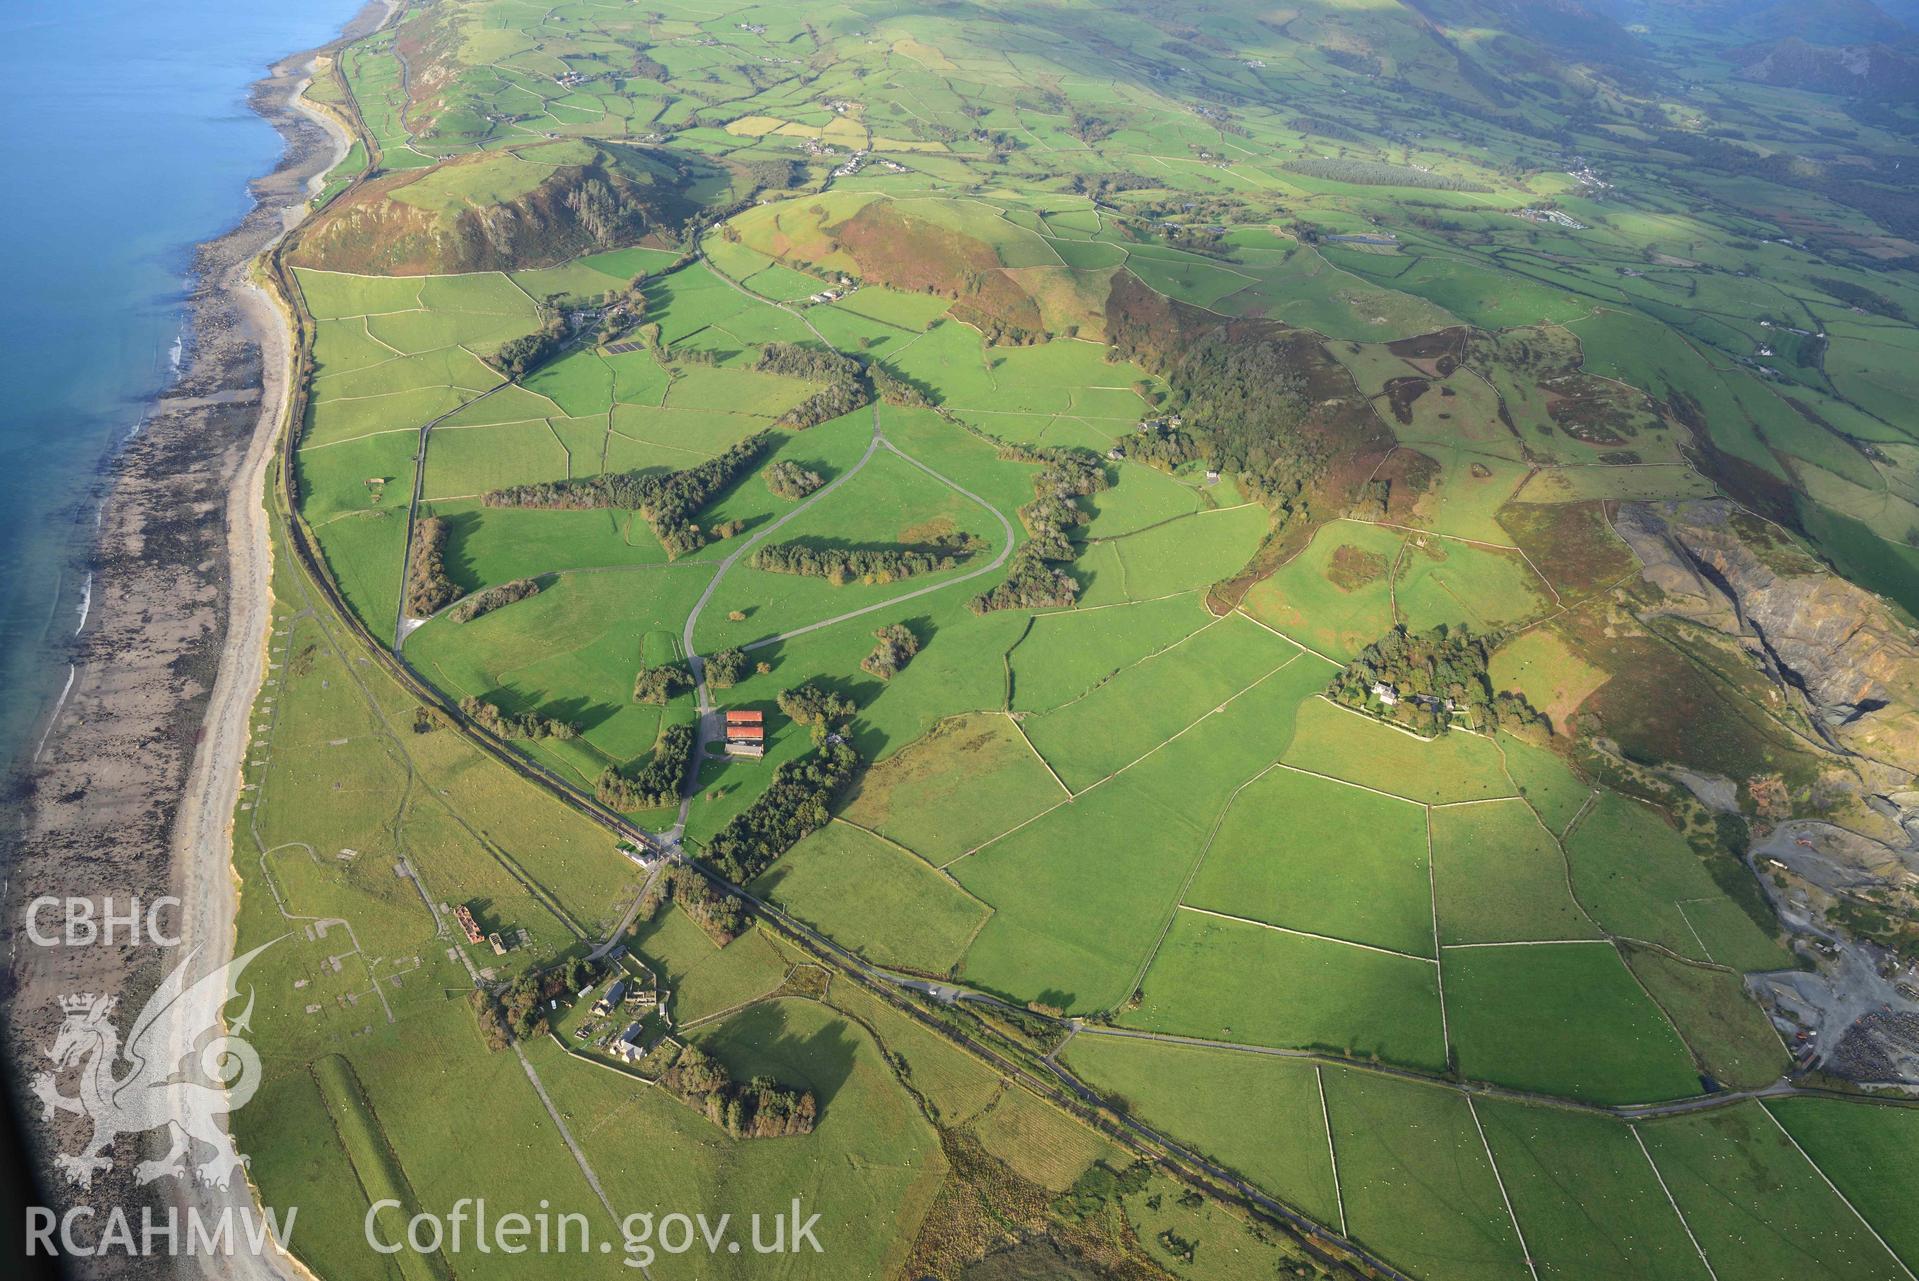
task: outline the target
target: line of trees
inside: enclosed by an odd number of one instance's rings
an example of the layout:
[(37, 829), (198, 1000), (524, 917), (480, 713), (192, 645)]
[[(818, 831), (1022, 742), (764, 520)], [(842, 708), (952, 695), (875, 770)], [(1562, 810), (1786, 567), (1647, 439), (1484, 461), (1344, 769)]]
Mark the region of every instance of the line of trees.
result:
[(1019, 516), (1038, 555), (1047, 560), (1072, 561), (1078, 553), (1071, 541), (1071, 532), (1092, 518), (1075, 500), (1105, 490), (1110, 482), (1105, 466), (1087, 450), (1043, 446), (1037, 449), (1016, 449), (1025, 456), (1018, 461), (1042, 461), (1046, 466), (1034, 477), (1035, 500), (1019, 509)]
[(967, 606), (976, 615), (1003, 609), (1022, 608), (1028, 609), (1069, 607), (1077, 601), (1081, 585), (1070, 573), (1043, 558), (1029, 542), (1016, 551), (1010, 562), (1007, 578), (993, 588), (970, 599)]
[(449, 612), (449, 617), (453, 622), (463, 624), (494, 610), (538, 594), (541, 588), (537, 580), (530, 578), (522, 578), (475, 593), (458, 602)]
[(878, 629), (874, 634), (879, 642), (874, 649), (861, 663), (861, 668), (882, 680), (888, 681), (909, 663), (919, 650), (919, 641), (913, 632), (902, 624), (894, 623)]
[(787, 342), (771, 342), (762, 347), (754, 365), (756, 371), (824, 383), (839, 380), (860, 380), (865, 369), (857, 360), (837, 352), (801, 343)]
[(930, 544), (883, 547), (854, 546), (834, 540), (810, 539), (761, 546), (752, 557), (753, 568), (768, 572), (825, 578), (836, 587), (858, 580), (869, 584), (882, 584), (919, 575), (950, 570), (985, 547), (985, 541), (968, 532), (938, 538)]
[(1493, 188), (1480, 182), (1382, 161), (1351, 158), (1304, 157), (1284, 165), (1287, 170), (1311, 177), (1361, 185), (1405, 187), (1480, 193), (1492, 192)]
[(428, 618), (455, 600), (460, 592), (447, 574), (444, 558), (451, 525), (443, 518), (429, 515), (415, 525), (414, 540), (408, 562), (404, 596), (406, 614), (413, 618)]
[(750, 882), (796, 842), (829, 822), (831, 808), (851, 781), (861, 761), (859, 753), (845, 741), (827, 742), (808, 756), (779, 765), (767, 790), (743, 812), (729, 820), (713, 838), (706, 857), (730, 880), (736, 883)]
[(790, 460), (783, 459), (774, 461), (762, 474), (769, 491), (777, 497), (789, 501), (797, 501), (818, 490), (825, 483), (820, 475)]
[(876, 362), (867, 366), (867, 373), (877, 395), (887, 404), (906, 407), (930, 408), (935, 405), (934, 396), (927, 388), (896, 374)]
[(636, 774), (628, 776), (612, 765), (603, 770), (596, 784), (596, 795), (602, 804), (619, 811), (661, 808), (676, 803), (694, 751), (695, 735), (689, 726), (672, 724), (663, 731), (652, 755)]
[(763, 347), (755, 364), (756, 371), (795, 377), (825, 385), (778, 419), (780, 425), (802, 430), (838, 417), (871, 403), (874, 394), (865, 367), (858, 361), (839, 353), (797, 343), (775, 342)]
[(493, 703), (468, 695), (459, 700), (459, 708), (465, 716), (501, 738), (568, 741), (578, 736), (579, 730), (575, 724), (535, 712), (506, 713)]
[(728, 447), (725, 451), (690, 468), (664, 473), (634, 471), (513, 486), (487, 493), (482, 500), (486, 506), (559, 510), (579, 510), (609, 508), (633, 510), (647, 521), (672, 559), (704, 547), (709, 535), (693, 522), (697, 512), (756, 461), (771, 441), (771, 432), (759, 432)]
[(1043, 463), (1033, 481), (1035, 500), (1019, 509), (1019, 517), (1030, 538), (1012, 557), (1006, 579), (991, 589), (975, 596), (967, 603), (974, 614), (981, 614), (999, 609), (1065, 607), (1075, 604), (1080, 590), (1080, 582), (1060, 566), (1077, 558), (1078, 550), (1071, 533), (1091, 518), (1076, 500), (1105, 489), (1111, 483), (1105, 466), (1087, 450), (1057, 447), (1033, 447), (1000, 442), (1000, 456), (1010, 461)]
[(495, 353), (494, 364), (511, 380), (518, 380), (554, 356), (563, 344), (565, 330), (563, 318), (556, 313), (538, 331), (506, 341)]
[(817, 1120), (818, 1103), (811, 1092), (784, 1087), (768, 1075), (756, 1077), (743, 1085), (734, 1081), (724, 1065), (692, 1044), (686, 1045), (660, 1078), (661, 1085), (736, 1139), (775, 1137), (811, 1133)]

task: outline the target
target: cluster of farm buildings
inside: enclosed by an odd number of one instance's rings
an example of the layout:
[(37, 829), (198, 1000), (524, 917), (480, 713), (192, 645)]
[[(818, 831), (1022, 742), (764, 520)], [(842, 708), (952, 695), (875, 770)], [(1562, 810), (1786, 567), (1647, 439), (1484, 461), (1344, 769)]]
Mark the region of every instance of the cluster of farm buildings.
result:
[(755, 710), (736, 710), (725, 712), (725, 751), (728, 756), (756, 759), (763, 757), (765, 750), (765, 729), (763, 712)]

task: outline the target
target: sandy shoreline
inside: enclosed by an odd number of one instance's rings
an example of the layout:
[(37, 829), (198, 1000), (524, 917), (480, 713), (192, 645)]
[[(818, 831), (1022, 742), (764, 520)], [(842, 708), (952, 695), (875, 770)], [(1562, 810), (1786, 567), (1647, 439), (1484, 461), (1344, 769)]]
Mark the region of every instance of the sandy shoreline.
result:
[[(220, 963), (233, 952), (236, 883), (231, 866), (231, 827), (253, 703), (264, 675), (272, 565), (264, 482), (285, 413), (291, 333), (276, 303), (250, 279), (250, 263), (306, 214), (308, 198), (351, 143), (341, 122), (299, 100), (315, 53), (287, 57), (251, 88), (249, 107), (280, 131), (286, 148), (274, 172), (252, 182), (256, 206), (235, 228), (196, 249), (189, 312), (190, 359), (115, 460), (99, 523), (89, 619), (75, 645), (73, 677), (38, 747), (6, 884), (6, 1047), (20, 1091), (59, 1024), (58, 995), (78, 991), (116, 993), (125, 1025), (164, 972), (197, 947), (196, 974)], [(24, 937), (24, 906), (41, 894), (152, 899), (179, 896), (179, 950), (147, 946), (38, 947)], [(110, 1152), (117, 1165), (85, 1194), (63, 1183), (43, 1186), (43, 1204), (139, 1207), (174, 1179), (138, 1190), (130, 1176), (143, 1140), (125, 1135)], [(90, 1127), (78, 1117), (45, 1124), (29, 1098), (21, 1119), (45, 1166), (53, 1151), (76, 1149)], [(219, 1277), (291, 1277), (299, 1266), (286, 1259), (220, 1262)], [(224, 1195), (181, 1185), (172, 1194), (214, 1207), (252, 1203), (244, 1184)], [(372, 0), (345, 29), (356, 37), (386, 20), (387, 4)], [(132, 1262), (128, 1275), (170, 1270)]]

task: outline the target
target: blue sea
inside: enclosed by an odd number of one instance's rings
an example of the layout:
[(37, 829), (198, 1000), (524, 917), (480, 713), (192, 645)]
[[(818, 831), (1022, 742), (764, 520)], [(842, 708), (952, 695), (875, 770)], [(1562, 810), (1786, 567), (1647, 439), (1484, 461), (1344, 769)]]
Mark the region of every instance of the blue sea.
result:
[(282, 152), (278, 133), (246, 108), (247, 88), (279, 57), (325, 43), (359, 10), (359, 0), (13, 0), (0, 9), (0, 101), (8, 125), (0, 134), (0, 169), (8, 193), (0, 205), (0, 685), (0, 762), (33, 754), (43, 719), (67, 680), (65, 652), (86, 609), (90, 586), (85, 559), (103, 464), (139, 425), (147, 402), (166, 386), (180, 357), (184, 290), (193, 246), (230, 228), (251, 208), (246, 181), (271, 169)]

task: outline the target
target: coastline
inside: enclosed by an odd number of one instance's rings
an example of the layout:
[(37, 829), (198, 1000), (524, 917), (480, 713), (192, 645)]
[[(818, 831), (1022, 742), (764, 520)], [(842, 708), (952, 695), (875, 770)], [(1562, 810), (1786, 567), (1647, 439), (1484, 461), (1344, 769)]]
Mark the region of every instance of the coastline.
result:
[[(60, 1021), (57, 996), (78, 991), (116, 993), (126, 1023), (165, 972), (192, 953), (196, 975), (230, 958), (236, 929), (230, 833), (253, 705), (265, 668), (271, 562), (265, 480), (286, 407), (291, 331), (280, 309), (250, 275), (254, 260), (307, 215), (308, 200), (351, 143), (341, 120), (301, 99), (315, 58), (337, 42), (279, 60), (248, 92), (248, 107), (280, 132), (284, 148), (275, 169), (249, 184), (256, 203), (236, 226), (196, 247), (183, 331), (188, 337), (184, 366), (109, 461), (93, 546), (89, 615), (72, 644), (73, 673), (37, 740), (20, 809), (18, 842), (7, 870), (6, 1051), (17, 1065), (41, 1057)], [(179, 948), (126, 944), (48, 949), (23, 940), (26, 904), (41, 894), (142, 901), (177, 895)], [(117, 1167), (77, 1197), (99, 1210), (148, 1204), (169, 1184), (176, 1204), (212, 1209), (253, 1204), (245, 1182), (224, 1193), (176, 1179), (139, 1189), (130, 1175), (147, 1139), (126, 1134), (109, 1151)], [(77, 1148), (89, 1127), (78, 1117), (46, 1124), (17, 1097), (43, 1179), (52, 1152)], [(277, 1251), (272, 1259), (179, 1260), (185, 1275), (285, 1277), (306, 1273)], [(391, 0), (370, 0), (344, 28), (340, 40), (356, 38), (386, 22)], [(41, 1189), (48, 1204), (64, 1209), (77, 1189), (49, 1182)]]

